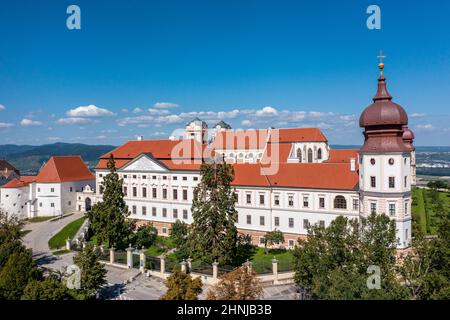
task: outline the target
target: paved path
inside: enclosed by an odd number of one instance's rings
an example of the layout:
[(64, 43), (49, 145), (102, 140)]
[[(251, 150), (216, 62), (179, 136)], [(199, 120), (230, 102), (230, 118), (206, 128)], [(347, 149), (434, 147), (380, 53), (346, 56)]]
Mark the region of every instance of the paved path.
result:
[(25, 235), (24, 240), (25, 245), (33, 250), (33, 257), (37, 262), (41, 266), (57, 270), (61, 270), (62, 267), (72, 264), (72, 258), (75, 253), (71, 253), (59, 256), (53, 255), (48, 245), (48, 240), (65, 226), (69, 223), (83, 216), (83, 213), (75, 213), (71, 215), (56, 221), (47, 220), (42, 222), (28, 223), (24, 226), (24, 230), (30, 230), (32, 231)]

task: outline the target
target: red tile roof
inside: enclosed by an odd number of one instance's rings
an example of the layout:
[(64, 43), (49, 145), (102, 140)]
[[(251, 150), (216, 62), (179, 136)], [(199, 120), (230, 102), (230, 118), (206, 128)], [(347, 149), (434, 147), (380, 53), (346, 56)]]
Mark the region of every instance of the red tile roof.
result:
[[(328, 142), (325, 136), (320, 129), (316, 128), (282, 128), (280, 129), (272, 129), (272, 132), (270, 140), (272, 142), (278, 142), (282, 143), (291, 142)], [(278, 132), (278, 138), (277, 135), (277, 130)]]
[(20, 176), (22, 177), (13, 179), (1, 187), (2, 188), (19, 188), (27, 186), (36, 180), (36, 176)]
[(267, 164), (273, 162), (286, 162), (289, 157), (292, 148), (292, 144), (290, 143), (268, 143), (260, 163)]
[(351, 158), (354, 158), (356, 161), (358, 158), (359, 149), (335, 149), (329, 151), (329, 159), (324, 162), (329, 163), (349, 163)]
[(228, 130), (219, 132), (215, 139), (211, 145), (211, 149), (219, 149), (217, 150), (225, 149), (236, 150), (263, 149), (267, 141), (268, 135), (268, 130), (265, 129), (261, 130), (257, 130), (251, 129), (249, 130)]
[(346, 163), (279, 163), (277, 172), (271, 176), (269, 173), (269, 167), (258, 164), (237, 164), (233, 165), (235, 173), (235, 179), (232, 184), (236, 186), (287, 187), (299, 188), (322, 189), (356, 190), (358, 184), (358, 171), (350, 172), (350, 165)]
[(95, 178), (88, 168), (79, 156), (54, 156), (46, 163), (37, 176), (36, 182), (40, 183), (63, 182), (75, 181), (90, 180), (94, 180)]

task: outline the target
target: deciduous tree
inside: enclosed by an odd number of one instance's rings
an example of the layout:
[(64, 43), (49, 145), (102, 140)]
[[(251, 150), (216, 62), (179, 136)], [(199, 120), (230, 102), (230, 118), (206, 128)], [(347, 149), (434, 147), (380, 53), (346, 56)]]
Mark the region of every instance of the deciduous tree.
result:
[(167, 292), (161, 297), (161, 300), (197, 300), (199, 295), (202, 291), (202, 283), (199, 277), (194, 279), (188, 274), (176, 268), (175, 268), (170, 276), (166, 279), (165, 284), (167, 288)]

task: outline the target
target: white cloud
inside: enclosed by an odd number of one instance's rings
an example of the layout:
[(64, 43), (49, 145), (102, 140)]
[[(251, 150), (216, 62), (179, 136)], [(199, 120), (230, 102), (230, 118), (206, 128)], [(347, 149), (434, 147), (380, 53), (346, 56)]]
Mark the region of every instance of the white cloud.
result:
[(94, 105), (91, 105), (87, 106), (81, 106), (74, 109), (72, 109), (66, 112), (66, 115), (69, 117), (79, 118), (80, 117), (98, 117), (111, 116), (115, 115), (114, 113), (104, 108), (100, 108)]
[(119, 126), (133, 125), (146, 124), (151, 123), (151, 121), (155, 119), (153, 118), (155, 117), (147, 115), (143, 115), (141, 116), (132, 117), (128, 117), (121, 119), (120, 118), (117, 122)]
[(417, 118), (424, 117), (425, 115), (425, 113), (412, 113), (411, 116), (413, 118)]
[(252, 122), (249, 120), (243, 120), (241, 123), (241, 125), (245, 127), (249, 127), (252, 126)]
[(14, 125), (15, 124), (9, 123), (0, 122), (0, 129), (13, 127)]
[(126, 108), (123, 108), (120, 110), (124, 113), (128, 113), (130, 111)]
[(107, 137), (104, 135), (100, 135), (95, 138), (97, 139), (104, 139)]
[(134, 108), (132, 112), (135, 113), (140, 113), (144, 111), (143, 109), (139, 108)]
[(6, 109), (6, 107), (4, 105), (0, 104), (0, 111), (2, 111)]
[(20, 124), (23, 126), (41, 126), (43, 122), (37, 121), (32, 120), (25, 118), (21, 120)]
[(169, 110), (159, 109), (149, 108), (148, 111), (150, 114), (155, 115), (162, 115), (169, 114), (170, 112)]
[(62, 139), (59, 137), (48, 137), (48, 140), (51, 141), (57, 141)]
[(153, 105), (154, 108), (161, 109), (174, 108), (179, 107), (179, 105), (175, 103), (167, 102), (158, 102)]
[(61, 118), (57, 120), (57, 123), (61, 125), (68, 125), (83, 124), (87, 124), (92, 122), (92, 120), (88, 118), (70, 117), (72, 118)]
[(265, 117), (272, 116), (276, 116), (278, 115), (278, 111), (274, 108), (270, 106), (266, 106), (260, 110), (256, 111), (255, 115), (258, 117)]
[(426, 130), (433, 130), (434, 128), (435, 127), (431, 124), (425, 124), (423, 125), (417, 125), (418, 130), (419, 129)]

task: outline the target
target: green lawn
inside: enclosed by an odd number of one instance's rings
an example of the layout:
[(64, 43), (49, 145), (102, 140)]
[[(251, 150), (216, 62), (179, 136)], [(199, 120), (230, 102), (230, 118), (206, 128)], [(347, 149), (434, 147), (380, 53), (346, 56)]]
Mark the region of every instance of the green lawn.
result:
[(80, 228), (86, 218), (87, 217), (83, 217), (76, 220), (75, 220), (67, 225), (59, 232), (50, 239), (48, 243), (49, 247), (52, 249), (60, 248), (65, 246), (66, 240), (68, 238), (72, 239)]
[(52, 255), (61, 255), (66, 254), (71, 252), (70, 250), (62, 249), (64, 250), (59, 250), (51, 252), (54, 254)]
[(172, 241), (172, 239), (168, 237), (158, 236), (157, 239), (153, 245), (146, 250), (146, 254), (150, 256), (154, 256), (155, 257), (160, 255), (166, 252), (175, 247), (175, 246)]
[(34, 223), (46, 221), (54, 218), (54, 216), (44, 216), (40, 217), (34, 217), (26, 220), (29, 222)]
[[(431, 190), (419, 188), (413, 188), (412, 193), (413, 200), (412, 207), (412, 212), (413, 216), (418, 222), (420, 226), (421, 230), (424, 234), (436, 234), (436, 224), (438, 220), (436, 213), (436, 203), (437, 201), (433, 199), (433, 191)], [(450, 193), (446, 192), (438, 192), (438, 199), (443, 202), (444, 210), (450, 210)]]
[(292, 251), (288, 250), (271, 249), (268, 254), (265, 254), (264, 248), (257, 248), (254, 254), (251, 258), (252, 265), (255, 272), (260, 273), (268, 273), (272, 272), (272, 259), (275, 257), (278, 261), (278, 271), (280, 272), (292, 270), (293, 256)]

